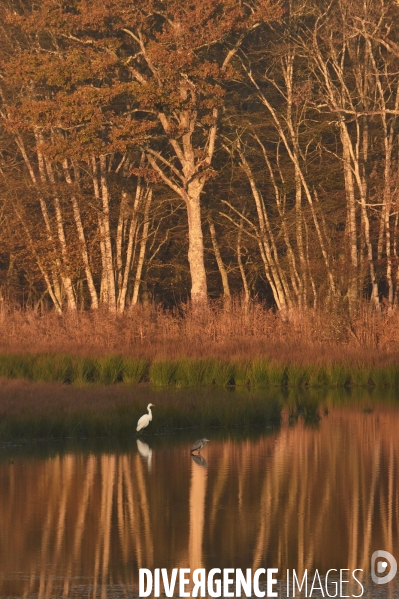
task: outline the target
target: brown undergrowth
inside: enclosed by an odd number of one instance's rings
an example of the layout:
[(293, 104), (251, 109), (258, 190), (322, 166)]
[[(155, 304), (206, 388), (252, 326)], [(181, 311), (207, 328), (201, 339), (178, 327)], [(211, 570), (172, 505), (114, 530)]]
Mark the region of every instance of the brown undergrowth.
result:
[(284, 317), (256, 302), (246, 305), (236, 299), (228, 305), (214, 304), (202, 309), (191, 310), (185, 306), (170, 310), (149, 306), (138, 306), (122, 315), (116, 315), (105, 311), (66, 313), (60, 316), (53, 312), (40, 313), (32, 310), (20, 310), (4, 307), (0, 312), (0, 353), (32, 352), (71, 353), (77, 355), (92, 355), (99, 356), (115, 353), (122, 355), (152, 359), (159, 357), (174, 359), (185, 357), (194, 358), (212, 357), (226, 360), (265, 357), (284, 364), (324, 364), (340, 361), (350, 365), (359, 363), (380, 366), (399, 362), (399, 309), (388, 313), (377, 313), (366, 303), (361, 304), (349, 315), (347, 310), (335, 307), (322, 310), (309, 310), (293, 311)]

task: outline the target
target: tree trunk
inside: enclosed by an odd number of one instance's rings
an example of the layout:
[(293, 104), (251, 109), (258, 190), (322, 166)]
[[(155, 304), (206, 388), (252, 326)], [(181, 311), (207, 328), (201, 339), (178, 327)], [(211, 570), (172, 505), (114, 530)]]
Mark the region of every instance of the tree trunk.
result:
[(227, 299), (231, 296), (227, 272), (223, 262), (218, 243), (216, 235), (216, 230), (213, 222), (211, 216), (208, 216), (208, 220), (211, 237), (215, 257), (221, 277), (222, 281), (223, 291), (224, 298)]
[(349, 306), (350, 310), (358, 297), (358, 259), (356, 215), (356, 203), (352, 168), (351, 163), (350, 153), (348, 145), (349, 141), (345, 123), (341, 123), (341, 140), (343, 152), (343, 167), (347, 206), (347, 223), (346, 227), (349, 244), (350, 264), (349, 281), (348, 290)]
[[(81, 255), (85, 270), (87, 282), (91, 299), (91, 309), (98, 309), (98, 298), (94, 283), (89, 261), (86, 241), (78, 202), (74, 193), (72, 193), (71, 198), (73, 213), (76, 227), (80, 244)], [(66, 158), (63, 162), (63, 167), (65, 178), (68, 184), (72, 186), (72, 181), (69, 170), (68, 161)]]
[(201, 221), (201, 213), (200, 196), (203, 186), (197, 179), (193, 182), (189, 183), (186, 196), (188, 219), (188, 236), (189, 240), (188, 259), (190, 268), (191, 280), (191, 301), (195, 304), (203, 304), (207, 302), (207, 285), (204, 258), (204, 250), (203, 235)]
[(109, 202), (109, 198), (107, 180), (107, 160), (105, 155), (100, 155), (100, 179), (101, 183), (102, 211), (103, 230), (104, 236), (105, 253), (106, 273), (108, 289), (108, 306), (111, 311), (116, 311), (116, 295), (113, 262), (113, 255), (110, 225)]
[[(58, 259), (56, 259), (56, 268), (52, 269), (52, 277), (53, 283), (52, 285), (49, 276), (43, 269), (38, 253), (35, 251), (32, 238), (29, 236), (33, 253), (37, 261), (37, 263), (46, 283), (49, 294), (58, 313), (62, 313), (62, 292), (58, 274), (60, 265)], [(37, 186), (38, 182), (32, 165), (27, 154), (24, 143), (20, 135), (16, 135), (16, 141), (17, 145), (22, 155), (29, 172), (33, 185)], [(47, 237), (51, 245), (54, 250), (54, 245), (50, 222), (46, 205), (41, 193), (39, 191), (39, 201), (44, 222), (46, 227)], [(43, 158), (37, 147), (38, 164), (40, 179), (43, 185), (47, 184), (44, 167)], [(24, 227), (26, 232), (28, 231), (27, 227), (18, 211), (17, 215)], [(35, 133), (36, 142), (39, 143), (38, 134)]]
[(148, 236), (150, 222), (149, 217), (149, 211), (152, 199), (152, 189), (148, 189), (144, 212), (143, 231), (141, 240), (140, 244), (140, 248), (133, 291), (131, 305), (133, 306), (137, 304), (138, 300), (142, 274), (145, 258), (146, 248)]
[(269, 283), (271, 286), (276, 303), (279, 310), (289, 310), (291, 306), (291, 294), (283, 270), (280, 265), (278, 253), (268, 218), (263, 199), (257, 187), (253, 173), (241, 149), (238, 150), (242, 167), (249, 181), (257, 212), (259, 225), (259, 232), (258, 232), (260, 252), (265, 266), (265, 273)]
[(241, 239), (243, 227), (243, 220), (241, 217), (237, 238), (237, 259), (239, 267), (243, 285), (244, 293), (244, 300), (245, 309), (246, 311), (249, 303), (250, 297), (249, 289), (241, 254)]
[(118, 311), (123, 312), (125, 308), (128, 284), (137, 245), (137, 239), (138, 219), (139, 209), (144, 197), (151, 203), (152, 191), (139, 177), (137, 184), (135, 197), (131, 211), (130, 223), (128, 237), (125, 262), (122, 279), (122, 284), (119, 290), (118, 299)]

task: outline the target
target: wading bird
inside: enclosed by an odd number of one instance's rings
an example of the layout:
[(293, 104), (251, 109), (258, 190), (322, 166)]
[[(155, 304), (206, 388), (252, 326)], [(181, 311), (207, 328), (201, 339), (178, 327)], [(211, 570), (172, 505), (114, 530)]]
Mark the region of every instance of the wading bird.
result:
[(143, 415), (138, 421), (136, 431), (138, 432), (148, 426), (148, 425), (152, 420), (152, 416), (151, 407), (154, 407), (154, 404), (150, 403), (147, 405), (148, 414)]
[(198, 451), (199, 454), (202, 448), (203, 449), (206, 445), (209, 440), (205, 438), (202, 439), (198, 440), (193, 444), (190, 454), (191, 453), (195, 452), (193, 451)]

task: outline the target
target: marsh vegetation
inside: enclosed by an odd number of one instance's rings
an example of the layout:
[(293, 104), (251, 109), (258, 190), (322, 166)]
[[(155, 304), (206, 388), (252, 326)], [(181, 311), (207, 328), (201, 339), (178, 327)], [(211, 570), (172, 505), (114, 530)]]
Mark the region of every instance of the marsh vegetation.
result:
[(78, 385), (96, 384), (100, 385), (149, 383), (154, 387), (246, 387), (254, 390), (269, 387), (292, 388), (335, 387), (399, 387), (399, 365), (392, 364), (385, 367), (378, 367), (360, 363), (349, 365), (339, 362), (322, 365), (302, 364), (283, 364), (272, 359), (264, 358), (222, 360), (217, 358), (198, 359), (185, 357), (173, 360), (162, 357), (149, 360), (141, 358), (125, 357), (115, 354), (93, 357), (62, 354), (25, 354), (0, 354), (0, 377), (11, 379), (24, 379), (32, 381), (55, 382)]

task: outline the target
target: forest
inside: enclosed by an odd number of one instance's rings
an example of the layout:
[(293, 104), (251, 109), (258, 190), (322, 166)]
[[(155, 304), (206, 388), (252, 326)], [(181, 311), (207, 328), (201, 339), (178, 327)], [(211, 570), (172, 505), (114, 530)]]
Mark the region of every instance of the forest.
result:
[(398, 234), (399, 224), (399, 2), (390, 0), (106, 0), (0, 0), (0, 304), (6, 306), (62, 313), (100, 309), (122, 314), (141, 303), (172, 307), (191, 302), (194, 306), (218, 299), (226, 305), (237, 297), (244, 306), (256, 300), (288, 319), (304, 310), (353, 313), (363, 304), (374, 313), (392, 313), (399, 302)]

